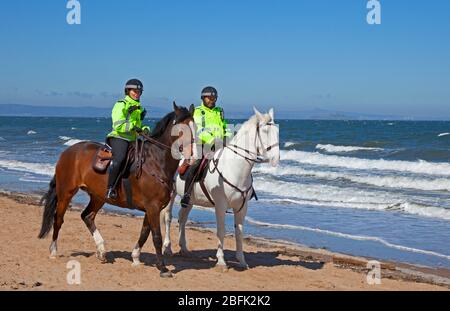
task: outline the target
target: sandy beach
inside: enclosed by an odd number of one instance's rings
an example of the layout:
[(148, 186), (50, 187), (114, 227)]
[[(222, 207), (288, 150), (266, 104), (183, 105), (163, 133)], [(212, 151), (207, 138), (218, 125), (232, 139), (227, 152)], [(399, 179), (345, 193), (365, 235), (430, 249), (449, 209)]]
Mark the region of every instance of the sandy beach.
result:
[[(154, 249), (150, 238), (144, 248), (141, 260), (146, 264), (136, 267), (131, 266), (131, 250), (137, 240), (141, 227), (141, 219), (129, 216), (100, 213), (97, 218), (97, 225), (106, 242), (108, 263), (102, 265), (95, 256), (95, 244), (80, 217), (80, 211), (76, 208), (67, 211), (58, 244), (58, 259), (49, 259), (50, 237), (44, 240), (36, 239), (41, 224), (42, 210), (36, 203), (36, 197), (18, 194), (10, 195), (1, 194), (0, 199), (0, 290), (156, 290), (167, 291), (178, 290), (183, 291), (194, 290), (217, 291), (240, 290), (274, 290), (279, 291), (308, 290), (449, 290), (450, 273), (446, 270), (426, 269), (398, 263), (382, 263), (382, 281), (380, 285), (368, 285), (367, 280), (367, 259), (332, 253), (325, 250), (316, 250), (285, 243), (246, 237), (245, 249), (249, 270), (239, 270), (234, 259), (234, 239), (232, 235), (227, 236), (225, 243), (226, 259), (229, 264), (229, 270), (218, 270), (215, 266), (216, 240), (214, 232), (190, 225), (187, 231), (188, 245), (194, 256), (188, 258), (177, 255), (165, 258), (174, 278), (161, 279), (155, 265)], [(67, 263), (72, 260), (79, 261), (81, 269), (81, 285), (71, 285), (67, 284)], [(177, 253), (177, 226), (174, 220), (172, 229), (174, 240), (173, 250)]]

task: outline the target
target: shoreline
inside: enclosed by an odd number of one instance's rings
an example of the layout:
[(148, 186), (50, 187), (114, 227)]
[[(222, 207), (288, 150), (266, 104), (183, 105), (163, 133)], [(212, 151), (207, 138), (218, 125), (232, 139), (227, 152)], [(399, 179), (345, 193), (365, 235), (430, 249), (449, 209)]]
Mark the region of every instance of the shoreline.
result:
[[(450, 270), (425, 267), (398, 262), (381, 261), (382, 285), (368, 285), (366, 281), (368, 271), (367, 262), (373, 259), (335, 253), (327, 250), (311, 248), (284, 241), (248, 236), (244, 237), (244, 250), (250, 266), (250, 270), (240, 271), (233, 260), (235, 244), (233, 234), (226, 234), (225, 251), (226, 259), (229, 264), (227, 271), (218, 271), (214, 268), (216, 247), (215, 230), (198, 226), (193, 222), (187, 222), (187, 239), (194, 257), (186, 258), (179, 256), (166, 257), (169, 269), (175, 273), (173, 287), (167, 281), (159, 278), (159, 274), (154, 266), (154, 252), (151, 238), (143, 248), (142, 259), (145, 263), (144, 267), (132, 268), (130, 252), (140, 233), (141, 218), (128, 213), (119, 213), (102, 210), (96, 220), (105, 239), (110, 263), (101, 265), (95, 257), (95, 246), (79, 216), (82, 207), (73, 206), (67, 211), (59, 242), (59, 258), (55, 261), (48, 260), (48, 247), (50, 239), (40, 240), (36, 239), (37, 229), (40, 225), (42, 212), (37, 206), (40, 198), (37, 194), (0, 191), (0, 208), (3, 212), (2, 227), (5, 232), (2, 236), (2, 253), (7, 254), (0, 262), (0, 290), (23, 289), (55, 290), (68, 288), (63, 282), (53, 280), (30, 281), (31, 286), (20, 280), (37, 274), (26, 269), (21, 272), (14, 272), (13, 264), (21, 266), (25, 264), (19, 254), (13, 254), (10, 259), (7, 246), (12, 242), (8, 240), (8, 226), (11, 222), (22, 221), (20, 225), (29, 238), (19, 242), (28, 248), (28, 256), (30, 263), (36, 260), (43, 274), (62, 258), (72, 258), (85, 262), (97, 275), (103, 285), (88, 282), (79, 288), (68, 287), (71, 290), (85, 289), (101, 290), (105, 289), (120, 290), (132, 289), (171, 290), (315, 290), (450, 290)], [(130, 277), (138, 270), (158, 284), (168, 286), (164, 288), (134, 284)], [(218, 285), (191, 281), (200, 272), (205, 279), (212, 278)], [(20, 212), (27, 214), (28, 224), (13, 215)], [(171, 227), (174, 244), (177, 240), (177, 229), (175, 224)], [(274, 281), (274, 277), (283, 276), (293, 279)], [(128, 282), (132, 284), (131, 288), (120, 286)], [(101, 272), (106, 266), (109, 271), (105, 275)], [(172, 251), (178, 251), (177, 245), (172, 245)], [(114, 235), (116, 230), (122, 231), (120, 236)], [(110, 281), (109, 277), (116, 274), (116, 279)], [(76, 233), (68, 237), (68, 230)], [(65, 266), (60, 267), (63, 276)], [(121, 269), (116, 269), (118, 261)], [(31, 231), (28, 225), (36, 228)]]

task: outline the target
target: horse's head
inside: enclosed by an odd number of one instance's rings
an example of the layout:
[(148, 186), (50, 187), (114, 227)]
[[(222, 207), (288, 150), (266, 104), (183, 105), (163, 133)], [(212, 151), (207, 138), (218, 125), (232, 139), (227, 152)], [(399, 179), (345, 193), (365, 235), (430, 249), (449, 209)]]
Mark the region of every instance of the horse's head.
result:
[(181, 159), (181, 155), (186, 159), (192, 158), (197, 158), (197, 148), (194, 148), (194, 143), (195, 123), (193, 117), (195, 109), (193, 103), (190, 107), (189, 110), (184, 107), (177, 106), (173, 101), (174, 115), (171, 126), (171, 131), (170, 131), (172, 140), (171, 142), (172, 156), (177, 159)]
[(268, 162), (273, 166), (277, 166), (279, 162), (280, 158), (279, 139), (279, 129), (274, 120), (274, 112), (272, 107), (268, 113), (264, 114), (260, 113), (255, 107), (254, 110), (257, 124), (256, 125), (256, 148), (258, 155)]

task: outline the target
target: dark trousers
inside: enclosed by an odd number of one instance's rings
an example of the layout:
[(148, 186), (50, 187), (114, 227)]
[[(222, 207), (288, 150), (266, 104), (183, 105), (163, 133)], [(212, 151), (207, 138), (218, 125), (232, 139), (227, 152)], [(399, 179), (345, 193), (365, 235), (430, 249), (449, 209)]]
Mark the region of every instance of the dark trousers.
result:
[(110, 168), (108, 183), (108, 188), (113, 187), (120, 173), (126, 159), (128, 150), (129, 142), (125, 140), (117, 138), (109, 138), (108, 143), (112, 149), (112, 155), (113, 159)]
[(201, 163), (202, 159), (198, 159), (200, 160), (196, 160), (191, 166), (186, 173), (185, 180), (185, 186), (184, 193), (189, 195), (192, 188), (191, 183), (192, 185), (195, 181), (194, 179), (197, 172)]

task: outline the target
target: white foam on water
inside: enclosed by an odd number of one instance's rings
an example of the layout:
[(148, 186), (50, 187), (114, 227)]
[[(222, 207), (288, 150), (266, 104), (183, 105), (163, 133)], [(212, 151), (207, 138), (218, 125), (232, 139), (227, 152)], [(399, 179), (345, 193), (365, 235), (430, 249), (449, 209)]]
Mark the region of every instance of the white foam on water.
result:
[(299, 163), (331, 167), (338, 167), (352, 169), (366, 170), (397, 171), (420, 174), (450, 176), (450, 164), (446, 163), (433, 163), (421, 160), (419, 161), (407, 161), (376, 159), (364, 159), (360, 158), (321, 154), (317, 152), (307, 152), (292, 150), (289, 151), (281, 150), (281, 157), (282, 161), (291, 160)]
[(446, 132), (448, 133), (442, 133), (437, 136), (440, 137), (441, 137), (450, 135), (450, 133)]
[(23, 178), (23, 177), (18, 179), (21, 181), (27, 182), (38, 183), (49, 183), (49, 181), (35, 179)]
[(27, 135), (33, 135), (38, 133), (32, 130), (31, 130), (27, 132)]
[(359, 151), (382, 151), (385, 149), (379, 148), (362, 147), (356, 146), (336, 146), (331, 144), (321, 145), (323, 144), (318, 144), (317, 146), (316, 144), (316, 149), (322, 150), (327, 152), (338, 153), (354, 152)]
[(359, 189), (324, 185), (301, 184), (290, 182), (261, 180), (257, 178), (254, 181), (256, 191), (275, 195), (276, 199), (260, 199), (263, 200), (281, 203), (292, 203), (300, 205), (324, 207), (349, 208), (358, 209), (388, 211), (400, 211), (411, 214), (428, 217), (450, 220), (450, 209), (428, 205), (412, 203), (410, 196), (404, 196), (400, 194), (391, 194), (384, 192), (373, 192)]
[(68, 141), (72, 139), (71, 137), (65, 136), (59, 136), (58, 138), (62, 140)]
[(73, 139), (72, 139), (68, 140), (68, 141), (64, 143), (64, 145), (69, 146), (71, 146), (81, 142), (83, 142), (83, 140)]
[(380, 243), (390, 248), (410, 252), (432, 256), (436, 257), (443, 258), (450, 261), (450, 255), (447, 255), (432, 251), (419, 249), (391, 243), (381, 238), (377, 237), (370, 236), (354, 235), (338, 232), (316, 228), (307, 227), (303, 226), (282, 224), (276, 224), (258, 221), (250, 217), (246, 217), (246, 220), (250, 223), (254, 225), (272, 228), (286, 229), (295, 230), (299, 230), (313, 232), (332, 236), (354, 240), (361, 241), (371, 241)]
[(255, 168), (254, 172), (266, 173), (275, 176), (297, 175), (298, 176), (310, 176), (322, 179), (332, 180), (343, 179), (353, 182), (363, 184), (372, 185), (380, 187), (398, 188), (405, 189), (412, 189), (428, 191), (450, 191), (450, 178), (438, 178), (430, 179), (415, 177), (389, 176), (360, 175), (341, 173), (326, 171), (307, 170), (296, 166), (282, 166), (274, 167), (262, 165)]
[(296, 145), (296, 143), (294, 142), (285, 142), (284, 147), (286, 148)]
[(77, 128), (76, 127), (72, 127), (71, 130), (77, 130)]
[(6, 168), (6, 169), (24, 172), (29, 172), (41, 175), (49, 176), (53, 176), (54, 174), (55, 168), (53, 165), (44, 163), (32, 163), (24, 162), (13, 160), (0, 160), (0, 167)]

